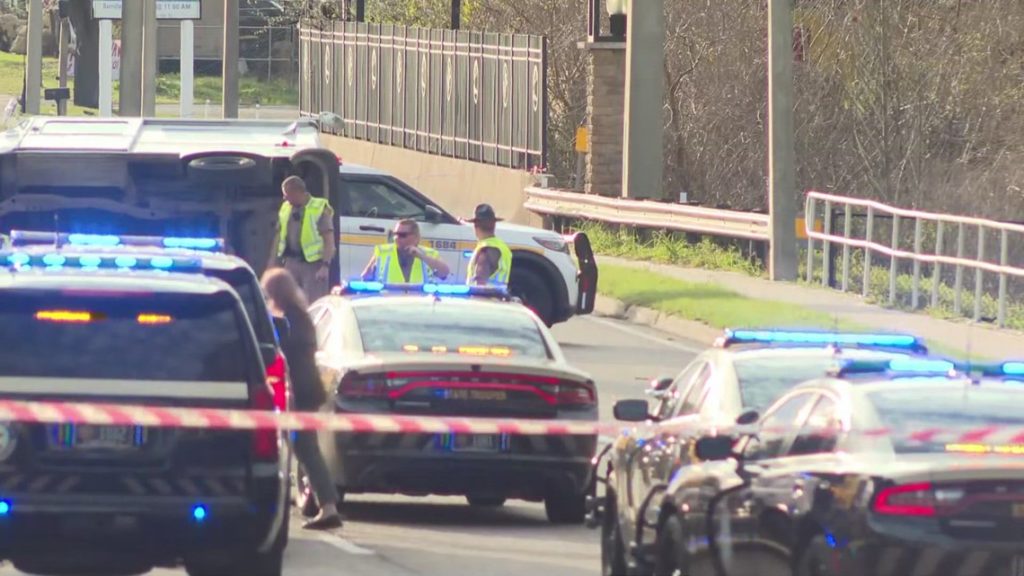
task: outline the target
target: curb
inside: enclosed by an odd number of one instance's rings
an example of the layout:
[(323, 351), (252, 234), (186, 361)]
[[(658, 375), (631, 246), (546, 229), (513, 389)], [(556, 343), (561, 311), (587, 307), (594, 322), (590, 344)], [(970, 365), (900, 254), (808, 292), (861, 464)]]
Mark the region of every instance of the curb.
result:
[(612, 318), (650, 327), (672, 335), (692, 341), (711, 345), (715, 339), (722, 335), (722, 331), (711, 327), (698, 321), (688, 320), (650, 308), (628, 304), (617, 299), (598, 294), (595, 299), (594, 314), (598, 316)]

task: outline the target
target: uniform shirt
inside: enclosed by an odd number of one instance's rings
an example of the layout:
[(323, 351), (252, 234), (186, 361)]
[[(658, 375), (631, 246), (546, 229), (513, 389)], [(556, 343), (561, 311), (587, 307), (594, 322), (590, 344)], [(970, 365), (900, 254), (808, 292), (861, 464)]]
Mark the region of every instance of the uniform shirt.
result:
[[(301, 257), (302, 253), (301, 242), (301, 227), (305, 206), (299, 207), (292, 206), (291, 218), (289, 219), (286, 234), (286, 243), (284, 257)], [(333, 210), (330, 205), (326, 205), (317, 225), (318, 231), (321, 235), (327, 234), (332, 236), (334, 231), (333, 222)]]

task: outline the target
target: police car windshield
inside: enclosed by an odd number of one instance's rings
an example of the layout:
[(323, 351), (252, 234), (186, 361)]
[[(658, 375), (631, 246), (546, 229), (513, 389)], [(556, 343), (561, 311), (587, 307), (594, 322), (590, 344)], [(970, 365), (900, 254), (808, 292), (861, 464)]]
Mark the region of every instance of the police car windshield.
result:
[(259, 341), (264, 342), (274, 342), (273, 330), (259, 284), (253, 273), (243, 269), (234, 269), (232, 270), (209, 270), (207, 274), (228, 283), (237, 293), (244, 307)]
[(4, 377), (25, 377), (194, 381), (247, 381), (246, 359), (253, 354), (244, 344), (239, 315), (228, 296), (158, 295), (68, 295), (29, 292), (3, 295), (0, 299), (0, 364)]
[(1019, 390), (999, 385), (962, 386), (945, 383), (936, 386), (922, 383), (909, 388), (881, 389), (867, 394), (879, 417), (881, 427), (892, 430), (893, 446), (897, 453), (943, 452), (947, 450), (948, 438), (927, 439), (906, 437), (908, 433), (932, 429), (954, 432), (972, 429), (1005, 426), (1015, 428), (1024, 426), (1024, 413), (1019, 408), (1024, 399), (1024, 389)]
[(776, 357), (763, 357), (735, 360), (734, 366), (738, 381), (741, 401), (744, 408), (762, 411), (789, 390), (802, 382), (823, 376), (828, 368), (834, 364), (834, 359), (828, 355), (822, 355), (795, 357), (791, 355)]
[(531, 317), (514, 307), (467, 306), (462, 303), (447, 305), (443, 302), (418, 301), (353, 307), (365, 352), (443, 353), (472, 353), (481, 352), (501, 356), (550, 359), (551, 355), (539, 329)]

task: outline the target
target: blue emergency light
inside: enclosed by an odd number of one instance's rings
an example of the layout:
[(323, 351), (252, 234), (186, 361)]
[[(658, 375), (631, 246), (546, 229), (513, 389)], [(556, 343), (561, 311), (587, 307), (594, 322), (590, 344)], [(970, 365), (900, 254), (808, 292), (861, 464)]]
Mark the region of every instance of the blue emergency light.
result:
[(12, 508), (11, 504), (9, 500), (3, 499), (5, 500), (0, 500), (0, 516), (5, 516), (9, 514)]
[(223, 238), (191, 237), (139, 236), (125, 235), (84, 233), (62, 233), (16, 230), (12, 230), (10, 235), (12, 246), (21, 246), (37, 244), (101, 247), (134, 246), (146, 246), (168, 248), (175, 248), (210, 251), (224, 251), (224, 242)]
[(941, 359), (919, 358), (898, 358), (883, 360), (849, 360), (841, 363), (837, 372), (837, 376), (841, 377), (859, 374), (872, 375), (911, 376), (946, 376), (955, 375), (961, 372), (963, 367), (952, 361)]
[(26, 252), (9, 252), (0, 252), (0, 264), (20, 269), (38, 267), (49, 269), (101, 269), (183, 271), (202, 271), (202, 261), (198, 258), (161, 256), (147, 257), (139, 257), (127, 255), (84, 254), (51, 252), (44, 254), (30, 254)]
[(890, 333), (868, 333), (778, 330), (727, 329), (721, 343), (723, 347), (740, 344), (774, 344), (855, 346), (905, 349), (926, 352), (926, 347), (917, 337), (908, 334)]
[(405, 283), (399, 284), (385, 283), (377, 281), (349, 280), (332, 290), (332, 294), (366, 294), (401, 293), (405, 294), (416, 293), (422, 293), (440, 296), (497, 296), (504, 297), (508, 296), (507, 288), (503, 286), (475, 286), (456, 284), (441, 284), (433, 283), (419, 284)]

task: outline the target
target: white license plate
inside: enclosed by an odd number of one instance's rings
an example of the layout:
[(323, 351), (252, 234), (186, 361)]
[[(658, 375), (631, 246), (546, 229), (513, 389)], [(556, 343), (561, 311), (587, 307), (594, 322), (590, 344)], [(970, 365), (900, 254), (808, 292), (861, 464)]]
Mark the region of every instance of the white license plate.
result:
[(454, 452), (498, 452), (500, 449), (500, 437), (497, 435), (485, 434), (457, 434), (450, 437), (450, 449)]
[(55, 438), (57, 446), (65, 449), (84, 450), (123, 450), (137, 448), (145, 441), (145, 430), (139, 427), (126, 426), (61, 425), (55, 429)]

